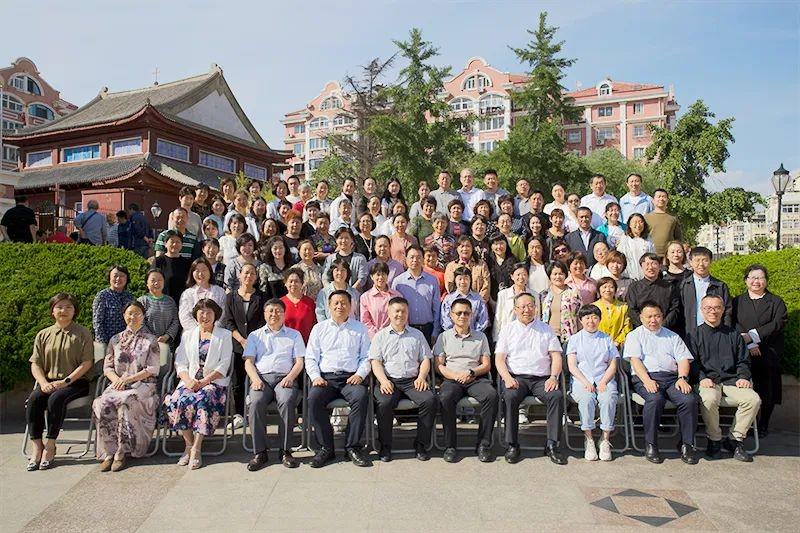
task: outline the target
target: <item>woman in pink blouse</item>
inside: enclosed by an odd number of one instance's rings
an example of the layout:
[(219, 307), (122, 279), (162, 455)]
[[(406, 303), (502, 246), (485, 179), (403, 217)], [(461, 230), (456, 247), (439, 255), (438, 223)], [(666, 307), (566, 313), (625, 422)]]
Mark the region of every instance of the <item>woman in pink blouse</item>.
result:
[(566, 285), (578, 291), (583, 305), (587, 305), (593, 303), (597, 298), (597, 286), (595, 281), (586, 275), (588, 265), (586, 258), (581, 252), (573, 252), (568, 262), (569, 274), (566, 280)]
[(373, 284), (372, 288), (360, 296), (360, 320), (367, 327), (369, 338), (373, 338), (379, 330), (389, 325), (388, 308), (388, 303), (391, 298), (401, 296), (399, 292), (392, 289), (388, 286), (389, 269), (386, 263), (378, 261), (372, 264), (369, 273)]
[(413, 244), (417, 244), (416, 238), (406, 233), (408, 225), (408, 217), (403, 213), (399, 213), (394, 216), (392, 224), (395, 231), (390, 237), (391, 245), (391, 254), (392, 258), (401, 263), (405, 269), (406, 263), (406, 249)]

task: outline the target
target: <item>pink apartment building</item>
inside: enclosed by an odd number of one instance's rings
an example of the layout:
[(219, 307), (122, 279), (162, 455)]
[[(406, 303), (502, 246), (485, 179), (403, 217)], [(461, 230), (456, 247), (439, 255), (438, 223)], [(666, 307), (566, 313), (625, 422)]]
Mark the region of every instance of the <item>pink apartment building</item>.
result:
[[(650, 142), (647, 124), (673, 128), (679, 108), (672, 88), (666, 91), (662, 85), (621, 82), (605, 78), (593, 87), (567, 93), (583, 111), (579, 122), (564, 124), (563, 128), (567, 149), (578, 155), (585, 155), (596, 149), (614, 148), (627, 158), (641, 158)], [(489, 65), (483, 58), (475, 57), (468, 60), (464, 69), (445, 82), (441, 98), (449, 103), (453, 113), (465, 115), (472, 112), (476, 119), (463, 134), (475, 151), (492, 151), (499, 141), (506, 139), (518, 113), (512, 109), (510, 95), (527, 81), (526, 75), (503, 72)], [(324, 136), (333, 132), (345, 132), (351, 125), (348, 118), (341, 115), (341, 109), (348, 109), (348, 99), (337, 82), (329, 82), (322, 91), (303, 109), (286, 114), (282, 122), (285, 127), (285, 148), (294, 152), (288, 173), (310, 175), (329, 151)]]

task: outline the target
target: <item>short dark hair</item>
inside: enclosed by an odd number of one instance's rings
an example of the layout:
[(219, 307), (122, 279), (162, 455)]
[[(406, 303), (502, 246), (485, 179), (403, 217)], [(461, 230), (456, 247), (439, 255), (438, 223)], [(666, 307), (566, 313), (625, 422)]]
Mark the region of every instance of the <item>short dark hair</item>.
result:
[(661, 192), (669, 196), (669, 195), (668, 191), (662, 188), (657, 188), (653, 191), (653, 195), (654, 195), (659, 192)]
[(191, 265), (187, 276), (186, 287), (187, 289), (196, 285), (193, 275), (196, 270), (198, 266), (202, 265), (206, 266), (209, 272), (211, 278), (213, 279), (214, 271), (207, 259), (205, 257), (201, 257), (194, 260)]
[(572, 252), (568, 260), (568, 267), (571, 267), (572, 263), (579, 262), (583, 263), (584, 267), (588, 267), (588, 262), (586, 256), (582, 252), (576, 251)]
[(414, 250), (418, 251), (423, 257), (424, 255), (424, 251), (420, 245), (416, 244), (412, 244), (406, 248), (406, 254), (407, 256), (410, 251)]
[(604, 210), (605, 213), (609, 213), (608, 212), (611, 208), (616, 207), (619, 209), (621, 209), (619, 203), (613, 201), (608, 203), (607, 203)]
[(329, 268), (327, 277), (329, 282), (333, 282), (333, 273), (336, 268), (344, 268), (347, 273), (348, 281), (352, 274), (352, 270), (348, 261), (343, 259), (335, 259), (331, 264), (330, 268)]
[(370, 277), (375, 274), (380, 273), (387, 275), (389, 274), (389, 269), (387, 264), (382, 261), (375, 261), (371, 266), (369, 272)]
[(115, 264), (107, 268), (106, 273), (106, 279), (110, 279), (110, 274), (115, 270), (125, 274), (126, 278), (125, 288), (127, 288), (130, 281), (130, 274), (128, 269), (126, 266), (119, 264)]
[(754, 271), (763, 271), (765, 279), (767, 281), (769, 280), (769, 276), (767, 268), (764, 265), (756, 263), (750, 265), (745, 268), (743, 278), (746, 280), (750, 273)]
[(128, 216), (127, 212), (124, 210), (120, 210), (116, 212), (116, 216), (119, 218), (127, 218)]
[(421, 206), (426, 204), (431, 205), (435, 208), (437, 207), (437, 202), (436, 198), (429, 196), (425, 197), (420, 203)]
[(472, 309), (472, 304), (468, 299), (464, 298), (457, 298), (452, 302), (451, 307), (451, 313), (453, 309), (454, 309), (456, 305), (465, 305), (469, 307), (471, 311)]
[(183, 186), (179, 191), (179, 195), (178, 193), (179, 198), (181, 198), (185, 196), (190, 196), (194, 197), (194, 189), (188, 186)]
[(401, 296), (396, 296), (391, 298), (388, 302), (388, 303), (387, 307), (396, 304), (405, 305), (407, 308), (409, 304), (407, 299)]
[(192, 310), (192, 317), (197, 321), (197, 316), (199, 311), (205, 309), (211, 309), (214, 313), (215, 322), (221, 318), (222, 314), (222, 310), (220, 306), (213, 300), (209, 298), (203, 298), (197, 302)]
[(702, 256), (706, 256), (710, 261), (713, 257), (711, 250), (706, 247), (700, 246), (696, 246), (691, 249), (689, 255), (690, 259), (697, 255)]
[(644, 264), (645, 260), (650, 260), (655, 261), (660, 263), (661, 262), (659, 256), (655, 253), (650, 252), (642, 255), (639, 260), (639, 264), (642, 265)]
[(569, 270), (566, 264), (559, 260), (553, 260), (546, 266), (545, 270), (548, 277), (548, 279), (551, 275), (552, 271), (556, 268), (560, 269), (565, 275), (569, 275)]
[(492, 168), (487, 168), (484, 172), (484, 176), (491, 174), (498, 176), (498, 174), (496, 170)]
[(630, 177), (635, 176), (639, 177), (641, 181), (642, 177), (639, 173), (630, 173), (626, 178), (626, 184)]
[(640, 236), (643, 239), (647, 239), (649, 235), (650, 229), (649, 225), (643, 215), (639, 213), (632, 213), (628, 219), (627, 226), (625, 233), (627, 236), (633, 238), (630, 221), (635, 217), (641, 219), (644, 227)]
[(348, 303), (352, 304), (352, 298), (349, 292), (345, 290), (334, 290), (329, 294), (328, 298), (328, 302), (329, 304), (333, 297), (338, 296), (343, 296), (347, 298)]
[(128, 206), (131, 211), (136, 211), (136, 212), (140, 211), (140, 208), (138, 204), (136, 203), (130, 203), (129, 206)]
[(579, 320), (586, 316), (594, 315), (600, 318), (603, 316), (599, 307), (593, 304), (588, 304), (581, 307), (578, 312), (577, 316)]
[(342, 235), (344, 234), (348, 234), (351, 238), (353, 241), (355, 238), (355, 236), (352, 230), (348, 227), (339, 227), (341, 228), (337, 229), (334, 235), (334, 238), (337, 239)]
[(252, 242), (255, 252), (255, 247), (257, 243), (256, 239), (249, 233), (244, 233), (238, 237), (235, 242), (235, 247), (238, 254), (242, 246), (249, 242)]
[(626, 256), (622, 253), (616, 250), (612, 250), (607, 253), (606, 266), (610, 262), (615, 262), (623, 264), (623, 272), (627, 267), (627, 260)]
[(464, 207), (464, 204), (462, 200), (458, 198), (455, 198), (448, 203), (447, 209), (448, 211), (454, 206), (460, 206), (463, 211)]
[(123, 311), (122, 309), (123, 315), (128, 308), (133, 307), (137, 307), (142, 313), (143, 314), (147, 313), (143, 304), (137, 300), (132, 300), (124, 306)]
[(178, 231), (174, 230), (168, 230), (163, 234), (164, 236), (163, 241), (166, 245), (166, 243), (170, 238), (178, 238), (182, 243), (183, 239), (183, 236)]
[(285, 284), (288, 280), (291, 275), (296, 275), (300, 278), (301, 282), (305, 282), (305, 272), (299, 267), (294, 266), (288, 269), (283, 273), (282, 278)]
[(603, 174), (597, 173), (591, 177), (590, 182), (593, 181), (594, 181), (595, 178), (601, 178), (605, 183), (606, 179), (605, 176)]
[(471, 270), (467, 267), (463, 266), (459, 266), (461, 267), (458, 267), (454, 270), (453, 275), (454, 279), (459, 276), (467, 276), (471, 279), (472, 279), (472, 275)]
[(63, 292), (59, 292), (49, 299), (49, 307), (51, 315), (54, 308), (59, 302), (64, 301), (69, 301), (72, 305), (75, 311), (74, 318), (77, 318), (80, 310), (78, 300), (75, 296), (69, 293)]
[(280, 299), (278, 298), (271, 298), (264, 303), (262, 310), (266, 309), (269, 306), (279, 306), (285, 313), (286, 306), (284, 302)]
[(599, 294), (599, 290), (601, 286), (611, 283), (616, 291), (618, 287), (617, 281), (614, 279), (608, 276), (604, 276), (597, 280), (597, 282), (596, 286)]
[(144, 281), (145, 281), (145, 286), (147, 283), (151, 275), (156, 274), (162, 276), (162, 279), (165, 279), (165, 276), (162, 270), (158, 268), (150, 268), (146, 273)]
[(593, 211), (588, 207), (584, 206), (580, 206), (577, 210), (577, 213), (579, 213), (582, 211), (588, 211), (592, 216)]
[(659, 310), (663, 315), (664, 311), (661, 305), (657, 302), (653, 300), (646, 300), (641, 304), (640, 309), (640, 313), (645, 310), (643, 309), (650, 308), (655, 308)]
[(244, 216), (239, 213), (234, 212), (230, 217), (227, 222), (226, 228), (229, 232), (230, 230), (231, 223), (235, 220), (241, 223), (245, 226), (245, 231), (247, 231), (247, 222)]
[(310, 209), (308, 208), (316, 207), (317, 209), (321, 209), (320, 203), (316, 200), (309, 200), (309, 201), (305, 203), (304, 208), (306, 210)]

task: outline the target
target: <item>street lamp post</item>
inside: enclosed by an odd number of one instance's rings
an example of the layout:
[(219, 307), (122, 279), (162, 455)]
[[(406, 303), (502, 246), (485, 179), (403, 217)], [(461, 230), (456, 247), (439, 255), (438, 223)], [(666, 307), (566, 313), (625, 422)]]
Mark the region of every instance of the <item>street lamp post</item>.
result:
[(781, 223), (782, 197), (785, 192), (789, 182), (790, 173), (784, 167), (781, 162), (780, 168), (774, 171), (771, 181), (777, 196), (777, 227), (776, 250), (780, 250), (781, 244), (780, 236), (781, 234)]

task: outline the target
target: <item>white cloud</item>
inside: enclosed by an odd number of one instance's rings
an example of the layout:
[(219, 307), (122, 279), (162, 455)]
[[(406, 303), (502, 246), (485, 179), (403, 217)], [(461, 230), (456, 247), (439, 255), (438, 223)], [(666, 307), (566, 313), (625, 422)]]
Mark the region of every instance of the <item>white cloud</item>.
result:
[(748, 190), (760, 193), (767, 196), (774, 192), (772, 188), (769, 175), (761, 176), (757, 176), (743, 170), (737, 169), (721, 172), (715, 172), (710, 174), (706, 181), (706, 185), (711, 192), (715, 192), (720, 191), (726, 188), (741, 187)]

